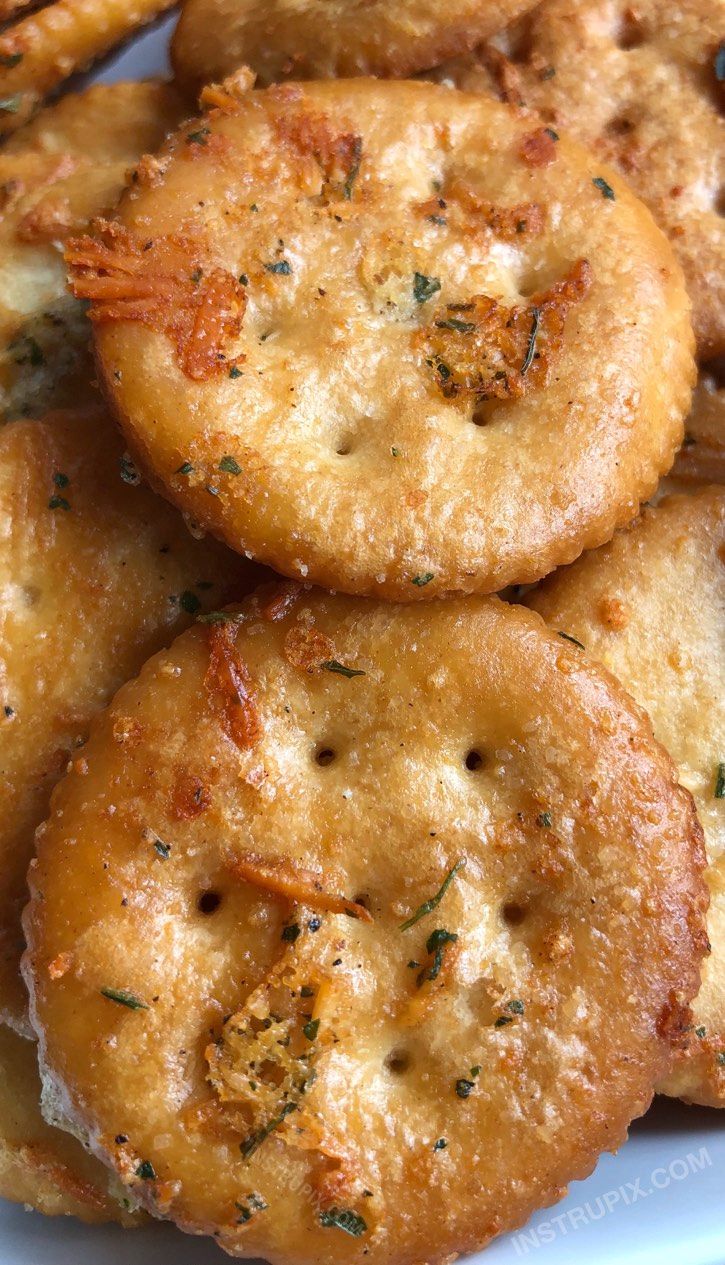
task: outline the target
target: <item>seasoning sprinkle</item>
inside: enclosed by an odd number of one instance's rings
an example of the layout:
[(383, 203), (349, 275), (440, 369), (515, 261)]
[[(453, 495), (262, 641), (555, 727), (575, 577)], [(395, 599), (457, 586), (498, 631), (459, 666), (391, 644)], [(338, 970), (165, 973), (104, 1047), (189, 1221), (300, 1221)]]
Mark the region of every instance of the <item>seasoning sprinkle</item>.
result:
[(234, 457), (228, 455), (223, 457), (219, 463), (219, 470), (230, 475), (238, 475), (242, 473), (242, 468)]
[(414, 925), (424, 917), (432, 912), (440, 903), (452, 882), (457, 875), (467, 864), (466, 858), (460, 858), (447, 873), (441, 886), (436, 894), (421, 904), (412, 916), (400, 925), (399, 929), (405, 931)]
[(436, 980), (442, 967), (444, 950), (448, 945), (456, 942), (459, 936), (455, 933), (451, 933), (444, 929), (435, 929), (428, 938), (426, 945), (427, 952), (433, 955), (433, 962), (431, 966), (422, 970), (417, 978), (417, 986), (421, 987), (424, 982)]
[(272, 1120), (256, 1133), (252, 1135), (239, 1145), (243, 1158), (248, 1159), (275, 1129), (282, 1124), (287, 1115), (297, 1109), (297, 1104), (288, 1101), (282, 1108), (279, 1115)]
[(303, 1035), (311, 1042), (316, 1039), (318, 1033), (320, 1022), (320, 1018), (308, 1021), (303, 1027)]
[(551, 813), (547, 811), (539, 813), (536, 819), (537, 825), (543, 828), (551, 828), (553, 819)]
[(186, 590), (179, 596), (179, 603), (182, 609), (192, 616), (201, 610), (201, 603), (198, 597), (191, 590)]
[(563, 639), (573, 644), (582, 650), (586, 650), (583, 643), (573, 636), (559, 629), (556, 634)]
[(592, 182), (600, 191), (603, 197), (610, 200), (615, 200), (615, 194), (613, 189), (603, 177), (594, 177)]
[(714, 794), (714, 798), (719, 799), (725, 798), (725, 762), (720, 762), (717, 766)]
[(148, 1009), (147, 1004), (140, 999), (134, 994), (126, 990), (110, 988), (102, 988), (100, 992), (102, 996), (116, 1003), (124, 1006), (132, 1010)]
[(290, 943), (294, 943), (300, 935), (300, 928), (297, 923), (293, 923), (284, 927), (282, 931), (281, 938), (284, 942)]
[(291, 274), (292, 270), (290, 263), (286, 260), (282, 260), (272, 263), (265, 263), (264, 266), (265, 270), (272, 274), (288, 276)]
[(187, 476), (194, 471), (194, 466), (188, 461), (184, 461), (178, 468), (174, 473)]
[(53, 482), (57, 488), (63, 488), (67, 487), (70, 481), (69, 477), (65, 474), (61, 472), (55, 472), (53, 476)]
[(0, 99), (0, 111), (7, 113), (19, 113), (22, 103), (22, 94), (16, 94), (14, 95)]
[(426, 572), (415, 576), (411, 582), (418, 587), (423, 587), (430, 583), (434, 578), (434, 573)]
[(475, 324), (471, 322), (461, 320), (457, 318), (447, 318), (447, 319), (435, 322), (435, 327), (440, 329), (449, 330), (461, 333), (469, 333), (475, 330)]
[(132, 486), (138, 486), (141, 481), (139, 473), (133, 461), (128, 453), (124, 453), (119, 460), (119, 471), (121, 479), (126, 483)]
[(337, 1228), (354, 1237), (360, 1237), (368, 1230), (367, 1224), (363, 1217), (351, 1210), (340, 1209), (336, 1207), (331, 1208), (320, 1212), (319, 1219), (321, 1226), (328, 1228)]
[(206, 624), (210, 625), (234, 622), (240, 620), (240, 614), (237, 612), (228, 612), (215, 610), (197, 616), (197, 622), (201, 624)]
[(532, 308), (532, 321), (526, 353), (520, 372), (522, 377), (526, 375), (534, 359), (537, 339), (540, 325), (540, 310), (537, 306)]
[(323, 670), (341, 675), (348, 679), (366, 675), (365, 670), (354, 669), (347, 667), (335, 659), (323, 662), (320, 666)]
[(48, 501), (48, 508), (52, 510), (61, 509), (65, 511), (69, 511), (72, 508), (66, 498), (54, 494)]
[(361, 163), (363, 146), (362, 137), (356, 136), (353, 143), (352, 161), (351, 166), (343, 187), (343, 196), (346, 201), (350, 201), (352, 198), (353, 188), (359, 174)]
[(135, 1170), (135, 1175), (145, 1181), (151, 1181), (156, 1180), (157, 1176), (152, 1163), (147, 1160), (143, 1160)]
[(414, 276), (413, 289), (414, 297), (417, 303), (422, 304), (429, 300), (431, 297), (441, 289), (441, 285), (440, 280), (436, 277), (429, 277), (422, 273), (415, 271)]
[(457, 1096), (462, 1099), (467, 1099), (475, 1088), (474, 1082), (465, 1078), (459, 1078), (455, 1084), (455, 1091)]

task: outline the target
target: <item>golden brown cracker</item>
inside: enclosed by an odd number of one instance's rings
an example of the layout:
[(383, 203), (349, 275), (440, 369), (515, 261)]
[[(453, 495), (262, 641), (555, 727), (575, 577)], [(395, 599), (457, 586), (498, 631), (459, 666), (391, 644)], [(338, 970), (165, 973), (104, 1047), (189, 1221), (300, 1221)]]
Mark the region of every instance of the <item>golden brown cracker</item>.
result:
[(211, 532), (294, 578), (386, 599), (417, 600), (448, 592), (489, 591), (534, 579), (608, 537), (652, 491), (679, 443), (693, 375), (688, 307), (680, 270), (647, 211), (599, 161), (498, 103), (424, 84), (360, 80), (237, 92), (236, 84), (209, 94), (211, 112), (177, 132), (147, 176), (124, 196), (118, 221), (70, 243), (67, 253), (75, 294), (90, 301), (104, 383), (136, 457), (172, 498)]
[(215, 613), (150, 662), (95, 725), (83, 758), (56, 791), (32, 871), (26, 968), (47, 1074), (96, 1150), (149, 1209), (193, 1232), (211, 1234), (231, 1254), (295, 1262), (418, 1262), (473, 1250), (562, 1195), (567, 1181), (589, 1174), (601, 1150), (620, 1145), (630, 1118), (644, 1110), (686, 1021), (704, 946), (704, 851), (692, 801), (642, 713), (609, 675), (529, 612), (480, 597), (398, 607), (309, 592), (262, 593), (238, 609)]
[(669, 496), (608, 545), (556, 574), (526, 599), (553, 627), (565, 631), (585, 644), (586, 654), (602, 661), (649, 712), (656, 735), (679, 765), (681, 782), (693, 793), (704, 830), (710, 864), (707, 875), (711, 898), (707, 929), (713, 952), (703, 967), (703, 986), (693, 1008), (694, 1019), (674, 1072), (660, 1084), (663, 1092), (712, 1106), (725, 1106), (725, 699), (722, 692), (725, 661), (725, 490), (713, 487), (692, 495)]

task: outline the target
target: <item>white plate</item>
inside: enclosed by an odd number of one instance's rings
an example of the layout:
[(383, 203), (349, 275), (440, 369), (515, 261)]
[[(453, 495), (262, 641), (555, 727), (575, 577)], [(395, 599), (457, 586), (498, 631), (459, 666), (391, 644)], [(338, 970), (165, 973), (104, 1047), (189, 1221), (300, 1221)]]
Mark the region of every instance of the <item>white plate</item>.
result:
[[(725, 1265), (725, 1112), (707, 1111), (659, 1099), (644, 1119), (633, 1126), (631, 1138), (616, 1156), (604, 1155), (588, 1180), (573, 1184), (566, 1200), (536, 1215), (522, 1231), (497, 1240), (487, 1251), (469, 1260), (468, 1265), (507, 1265), (529, 1260), (537, 1265), (687, 1265)], [(165, 1224), (127, 1233), (115, 1227), (88, 1228), (69, 1218), (46, 1218), (0, 1200), (0, 1265), (169, 1265), (216, 1265), (226, 1259), (209, 1239), (191, 1239)], [(108, 82), (168, 72), (168, 35), (174, 20), (169, 18), (110, 60), (94, 78)]]

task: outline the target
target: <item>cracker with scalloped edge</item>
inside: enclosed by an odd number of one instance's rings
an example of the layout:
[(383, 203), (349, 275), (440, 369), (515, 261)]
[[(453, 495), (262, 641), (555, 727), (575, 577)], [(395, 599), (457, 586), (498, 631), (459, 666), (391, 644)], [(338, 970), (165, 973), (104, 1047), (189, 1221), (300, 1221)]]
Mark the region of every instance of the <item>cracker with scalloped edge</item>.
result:
[(206, 93), (209, 111), (170, 138), (148, 175), (126, 191), (116, 219), (67, 244), (73, 292), (89, 302), (104, 387), (136, 456), (171, 498), (214, 534), (287, 575), (345, 591), (409, 602), (451, 592), (490, 591), (536, 578), (605, 539), (648, 497), (679, 446), (694, 371), (688, 302), (678, 264), (646, 209), (590, 154), (498, 103), (423, 83), (356, 79), (245, 91), (237, 82)]
[(492, 44), (441, 68), (434, 75), (468, 91), (494, 92), (509, 101), (539, 112), (548, 126), (576, 137), (617, 170), (644, 201), (670, 239), (682, 265), (693, 304), (693, 318), (700, 357), (704, 359), (725, 354), (725, 229), (722, 216), (722, 173), (725, 144), (725, 57), (723, 5), (701, 0), (673, 4), (668, 0), (546, 0)]
[(711, 900), (707, 929), (713, 952), (704, 964), (702, 987), (693, 1007), (693, 1021), (673, 1072), (659, 1084), (662, 1092), (711, 1106), (725, 1106), (725, 696), (722, 689), (725, 666), (725, 489), (712, 487), (691, 495), (673, 495), (647, 511), (630, 529), (615, 536), (612, 542), (554, 575), (525, 599), (553, 627), (581, 641), (587, 656), (602, 661), (649, 713), (656, 737), (666, 746), (679, 768), (681, 782), (693, 793), (704, 830), (710, 864), (706, 874)]
[(601, 1150), (621, 1144), (630, 1119), (645, 1109), (687, 1022), (705, 943), (704, 849), (692, 801), (644, 714), (611, 676), (525, 609), (481, 597), (399, 606), (276, 586), (202, 620), (120, 691), (56, 792), (31, 870), (25, 967), (47, 1084), (61, 1092), (71, 1122), (149, 1210), (195, 1233), (211, 1234), (229, 1254), (308, 1265), (333, 1258), (342, 1265), (406, 1265), (474, 1250), (562, 1195), (568, 1182), (589, 1174)]
[(17, 969), (23, 945), (19, 914), (27, 897), (26, 876), (36, 827), (46, 814), (52, 789), (71, 759), (79, 759), (91, 717), (105, 704), (119, 685), (196, 614), (241, 590), (250, 567), (214, 542), (194, 540), (179, 514), (143, 485), (118, 433), (102, 409), (58, 412), (42, 420), (10, 423), (0, 430), (0, 572), (3, 578), (3, 600), (0, 612), (0, 796), (4, 809), (0, 823), (0, 1018), (27, 1032), (27, 998)]

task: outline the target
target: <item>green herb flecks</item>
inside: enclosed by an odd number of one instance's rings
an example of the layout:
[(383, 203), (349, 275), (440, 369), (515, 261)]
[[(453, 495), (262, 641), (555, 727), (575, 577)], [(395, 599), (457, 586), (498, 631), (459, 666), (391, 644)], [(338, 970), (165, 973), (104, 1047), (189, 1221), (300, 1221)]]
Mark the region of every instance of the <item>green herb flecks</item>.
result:
[(235, 1202), (235, 1206), (239, 1213), (238, 1224), (245, 1224), (251, 1219), (255, 1212), (269, 1209), (268, 1205), (262, 1196), (253, 1191), (247, 1197), (247, 1203), (243, 1204), (239, 1202)]
[(303, 1027), (303, 1033), (307, 1040), (313, 1042), (317, 1038), (320, 1022), (319, 1018), (314, 1020), (309, 1020)]
[(536, 344), (540, 326), (540, 310), (537, 306), (532, 309), (532, 322), (525, 357), (520, 372), (522, 377), (526, 375), (535, 357)]
[(559, 134), (552, 128), (548, 126), (544, 128), (544, 132), (556, 143), (559, 139)]
[(343, 188), (343, 196), (346, 201), (352, 200), (353, 189), (359, 173), (361, 164), (363, 147), (362, 137), (356, 135), (353, 142), (352, 157), (352, 161)]
[(219, 463), (219, 470), (225, 473), (236, 476), (242, 474), (242, 468), (233, 456), (225, 455)]
[(433, 1145), (433, 1150), (436, 1152), (446, 1149), (448, 1144), (445, 1138), (441, 1137), (436, 1140)]
[(147, 1160), (143, 1160), (135, 1170), (136, 1176), (145, 1181), (154, 1181), (158, 1178), (152, 1163)]
[(156, 838), (153, 843), (153, 847), (160, 857), (165, 860), (169, 859), (171, 851), (171, 845), (163, 842), (160, 838)]
[(280, 260), (278, 261), (264, 264), (265, 270), (271, 274), (287, 276), (291, 275), (292, 269), (290, 263), (286, 260)]
[(22, 94), (16, 94), (4, 98), (0, 98), (0, 112), (15, 114), (19, 112), (22, 106), (23, 100)]
[(714, 63), (715, 75), (718, 82), (725, 82), (725, 40), (719, 46), (716, 53)]
[(401, 456), (401, 450), (393, 446), (391, 449), (391, 455), (396, 458)]
[(443, 962), (443, 958), (446, 947), (458, 940), (458, 935), (443, 929), (435, 929), (427, 939), (426, 948), (428, 954), (433, 956), (433, 963), (421, 971), (417, 978), (417, 986), (421, 987), (425, 982), (435, 980), (439, 975)]
[(196, 615), (201, 609), (201, 603), (198, 597), (191, 590), (185, 590), (179, 597), (179, 605), (185, 612), (191, 615)]
[(351, 1210), (340, 1209), (335, 1207), (320, 1212), (319, 1217), (320, 1225), (326, 1228), (336, 1228), (354, 1237), (361, 1237), (368, 1229), (365, 1219), (360, 1215)]
[(470, 1096), (476, 1086), (473, 1081), (466, 1078), (459, 1078), (455, 1083), (455, 1091), (457, 1096), (462, 1099), (466, 1099)]
[(714, 798), (719, 799), (725, 798), (725, 762), (720, 762), (717, 766), (714, 790)]
[(240, 1150), (243, 1158), (249, 1159), (270, 1134), (278, 1128), (289, 1114), (297, 1109), (297, 1103), (287, 1102), (282, 1108), (279, 1115), (270, 1121), (263, 1127), (240, 1144)]
[(239, 612), (228, 612), (215, 610), (197, 616), (197, 623), (210, 625), (237, 622), (241, 617)]
[(15, 53), (13, 54), (0, 54), (0, 66), (4, 68), (10, 69), (14, 68), (22, 62), (24, 54), (20, 53)]
[(46, 362), (44, 352), (35, 338), (31, 336), (24, 336), (10, 344), (10, 350), (17, 353), (14, 357), (15, 364), (24, 365), (29, 364), (35, 368), (44, 366)]
[(126, 483), (132, 486), (138, 486), (141, 482), (141, 477), (133, 461), (128, 453), (124, 453), (119, 460), (119, 471), (121, 479)]
[(435, 327), (440, 329), (453, 331), (466, 334), (474, 331), (476, 327), (474, 323), (461, 320), (458, 318), (449, 318), (435, 322)]
[(338, 674), (348, 679), (366, 675), (364, 670), (350, 668), (335, 660), (330, 660), (324, 662), (320, 665), (322, 669), (329, 672)]
[(192, 144), (206, 146), (207, 144), (207, 139), (211, 133), (209, 127), (203, 127), (187, 134), (187, 143)]
[(499, 1015), (495, 1021), (494, 1027), (499, 1028), (509, 1025), (514, 1022), (512, 1015), (520, 1016), (524, 1014), (525, 1007), (523, 1002), (518, 999), (514, 999), (506, 1003), (505, 1008), (510, 1014), (504, 1015)]
[(295, 922), (284, 927), (282, 931), (281, 938), (284, 942), (291, 943), (295, 943), (301, 932), (299, 925)]
[(615, 200), (615, 192), (605, 179), (598, 176), (599, 177), (594, 177), (592, 181), (593, 185), (599, 189), (603, 197), (610, 200)]
[(70, 511), (71, 507), (67, 499), (58, 495), (52, 495), (48, 502), (48, 508), (53, 511), (58, 510)]
[(439, 279), (435, 277), (430, 277), (416, 271), (414, 275), (413, 290), (415, 301), (420, 304), (427, 302), (431, 297), (441, 289), (441, 284)]
[(237, 366), (235, 365), (230, 368), (229, 373), (229, 378), (235, 380), (243, 376), (243, 371)]
[(134, 994), (126, 990), (110, 988), (102, 988), (100, 991), (101, 995), (110, 1000), (131, 1010), (147, 1010), (149, 1006)]
[(69, 484), (70, 481), (69, 476), (62, 472), (56, 471), (53, 476), (53, 482), (55, 486), (61, 489), (66, 488)]
[(412, 916), (400, 925), (400, 930), (408, 930), (424, 917), (437, 908), (457, 874), (467, 865), (466, 858), (460, 858), (447, 873), (441, 886), (436, 894), (421, 904)]
[(426, 572), (417, 575), (411, 579), (412, 584), (418, 587), (423, 587), (430, 583), (434, 578), (434, 573)]
[(584, 644), (576, 638), (562, 630), (558, 630), (557, 635), (563, 639), (573, 644), (582, 650), (586, 650)]
[(545, 811), (538, 814), (536, 821), (537, 825), (547, 829), (551, 828), (553, 819), (551, 812)]
[(184, 461), (174, 473), (187, 476), (194, 472), (194, 467), (192, 463), (188, 461)]

